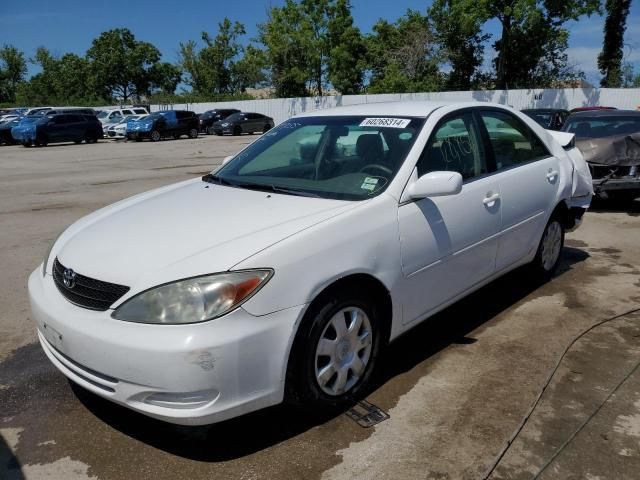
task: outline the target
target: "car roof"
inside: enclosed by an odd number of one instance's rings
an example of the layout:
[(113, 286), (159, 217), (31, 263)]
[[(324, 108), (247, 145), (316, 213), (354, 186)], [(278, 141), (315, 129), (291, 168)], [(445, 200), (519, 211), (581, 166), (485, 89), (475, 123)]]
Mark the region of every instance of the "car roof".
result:
[(528, 109), (524, 109), (520, 110), (524, 113), (527, 113), (532, 112), (530, 113), (545, 112), (567, 112), (567, 110), (566, 109), (548, 108), (532, 108)]
[(632, 110), (591, 110), (587, 111), (581, 111), (575, 112), (571, 114), (570, 118), (612, 117), (625, 117), (623, 116), (635, 117), (640, 116), (640, 111)]
[(439, 108), (447, 106), (457, 106), (461, 108), (476, 106), (497, 107), (504, 108), (504, 105), (485, 102), (442, 102), (420, 101), (396, 101), (392, 102), (380, 102), (345, 106), (308, 112), (295, 116), (299, 117), (332, 116), (366, 116), (370, 115), (383, 116), (389, 116), (426, 117), (434, 111)]

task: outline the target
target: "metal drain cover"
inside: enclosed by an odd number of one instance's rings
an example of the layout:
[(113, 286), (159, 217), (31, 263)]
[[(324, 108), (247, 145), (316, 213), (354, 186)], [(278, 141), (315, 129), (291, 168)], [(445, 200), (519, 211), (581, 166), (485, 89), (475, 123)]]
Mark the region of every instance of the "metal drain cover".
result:
[(365, 400), (361, 400), (344, 414), (356, 422), (360, 426), (364, 428), (369, 428), (391, 417), (385, 412), (378, 407)]

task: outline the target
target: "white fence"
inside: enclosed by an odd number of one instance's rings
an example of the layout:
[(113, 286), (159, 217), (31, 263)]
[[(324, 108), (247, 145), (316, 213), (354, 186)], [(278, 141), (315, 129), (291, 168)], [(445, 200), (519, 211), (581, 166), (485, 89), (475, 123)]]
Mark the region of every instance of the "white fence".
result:
[(568, 109), (587, 106), (610, 106), (622, 109), (635, 109), (640, 106), (640, 89), (575, 88), (569, 89), (502, 90), (484, 91), (438, 92), (395, 94), (333, 96), (251, 100), (227, 102), (201, 103), (166, 105), (152, 105), (150, 110), (155, 111), (171, 108), (192, 110), (199, 113), (216, 108), (236, 108), (244, 111), (261, 113), (272, 117), (277, 125), (295, 115), (310, 111), (348, 105), (404, 100), (439, 101), (451, 102), (456, 101), (482, 101), (509, 105), (517, 109), (532, 108), (561, 108)]

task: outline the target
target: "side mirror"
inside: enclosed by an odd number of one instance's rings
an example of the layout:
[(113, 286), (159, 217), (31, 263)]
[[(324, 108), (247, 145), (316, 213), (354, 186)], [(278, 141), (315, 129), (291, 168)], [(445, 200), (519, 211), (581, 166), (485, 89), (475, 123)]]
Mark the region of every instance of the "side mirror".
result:
[(235, 157), (232, 155), (228, 156), (227, 156), (223, 159), (222, 164), (223, 165), (227, 163), (232, 159)]
[(416, 200), (430, 197), (454, 195), (461, 192), (463, 181), (462, 177), (459, 172), (447, 171), (433, 171), (422, 176), (409, 186), (408, 193), (410, 198)]

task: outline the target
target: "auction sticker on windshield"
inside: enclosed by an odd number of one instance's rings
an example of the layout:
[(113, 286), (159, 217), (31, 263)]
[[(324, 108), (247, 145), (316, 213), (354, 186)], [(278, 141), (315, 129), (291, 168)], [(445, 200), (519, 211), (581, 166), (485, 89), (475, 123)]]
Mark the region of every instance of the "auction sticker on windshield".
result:
[(364, 127), (381, 127), (402, 128), (406, 128), (411, 121), (410, 119), (392, 118), (365, 118), (359, 126)]

